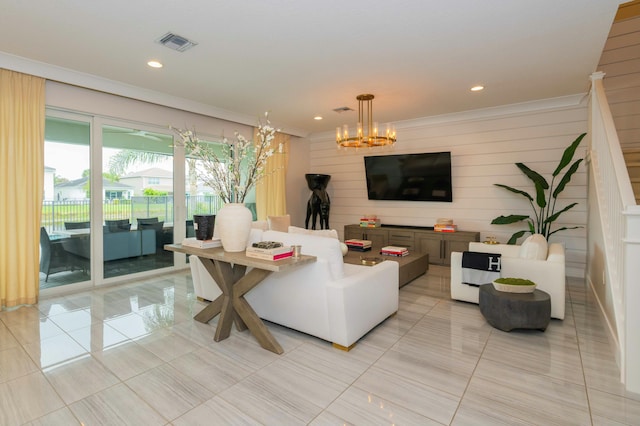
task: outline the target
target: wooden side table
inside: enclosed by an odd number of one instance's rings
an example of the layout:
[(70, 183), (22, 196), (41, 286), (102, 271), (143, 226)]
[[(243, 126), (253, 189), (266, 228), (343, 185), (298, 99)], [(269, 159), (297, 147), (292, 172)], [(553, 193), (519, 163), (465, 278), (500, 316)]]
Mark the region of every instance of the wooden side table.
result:
[(512, 293), (499, 291), (494, 288), (493, 284), (484, 284), (479, 287), (479, 301), (480, 311), (490, 325), (503, 331), (510, 331), (514, 329), (537, 329), (544, 332), (550, 321), (551, 303), (549, 294), (538, 289), (531, 293)]

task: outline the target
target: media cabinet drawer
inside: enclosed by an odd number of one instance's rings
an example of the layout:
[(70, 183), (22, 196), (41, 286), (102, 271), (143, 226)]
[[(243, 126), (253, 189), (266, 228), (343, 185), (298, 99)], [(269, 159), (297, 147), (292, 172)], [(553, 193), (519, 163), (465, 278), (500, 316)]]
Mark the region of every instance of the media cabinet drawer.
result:
[(393, 229), (388, 231), (388, 237), (389, 245), (406, 247), (411, 250), (414, 246), (414, 238), (415, 232), (411, 231), (407, 231), (397, 230)]

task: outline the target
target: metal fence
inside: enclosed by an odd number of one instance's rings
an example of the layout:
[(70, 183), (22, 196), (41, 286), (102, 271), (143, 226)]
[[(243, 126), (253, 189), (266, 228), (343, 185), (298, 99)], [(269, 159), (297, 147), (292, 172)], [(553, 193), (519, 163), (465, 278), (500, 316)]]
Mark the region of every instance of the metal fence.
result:
[[(158, 220), (171, 224), (174, 220), (174, 201), (173, 196), (137, 196), (127, 200), (103, 200), (103, 220), (112, 220), (129, 219), (131, 223), (135, 223), (138, 218), (158, 217)], [(86, 199), (80, 200), (48, 201), (43, 201), (41, 225), (51, 232), (65, 229), (64, 222), (83, 222), (90, 221), (90, 206), (91, 200)], [(187, 195), (186, 200), (187, 213), (185, 217), (190, 218), (195, 214), (216, 214), (223, 204), (219, 196), (211, 195), (205, 195), (192, 197)]]

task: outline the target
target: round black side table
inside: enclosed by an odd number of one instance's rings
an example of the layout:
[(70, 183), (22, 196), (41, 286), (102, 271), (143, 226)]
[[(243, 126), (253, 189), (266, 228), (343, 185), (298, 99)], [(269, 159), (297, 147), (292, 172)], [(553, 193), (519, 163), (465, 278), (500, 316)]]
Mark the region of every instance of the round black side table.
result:
[(494, 288), (493, 284), (484, 284), (479, 287), (479, 306), (482, 314), (490, 325), (503, 331), (510, 331), (514, 329), (536, 329), (544, 331), (550, 322), (551, 303), (549, 294), (538, 289), (531, 293), (512, 293), (499, 291)]

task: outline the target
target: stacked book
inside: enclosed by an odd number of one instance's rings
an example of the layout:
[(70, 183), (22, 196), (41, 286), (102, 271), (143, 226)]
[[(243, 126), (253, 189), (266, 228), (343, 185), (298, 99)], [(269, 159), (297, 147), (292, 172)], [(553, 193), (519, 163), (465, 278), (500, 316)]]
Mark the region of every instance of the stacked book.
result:
[(406, 247), (396, 246), (386, 246), (381, 248), (380, 253), (380, 255), (401, 257), (409, 255), (409, 251)]
[(457, 226), (452, 224), (453, 225), (441, 225), (438, 224), (434, 225), (434, 231), (437, 232), (456, 232), (457, 230)]
[(293, 249), (289, 246), (284, 246), (282, 243), (269, 241), (262, 241), (264, 242), (255, 243), (251, 246), (247, 248), (245, 253), (247, 257), (266, 260), (275, 261), (291, 258), (293, 254)]
[(210, 248), (221, 247), (221, 242), (220, 238), (213, 238), (209, 240), (199, 240), (194, 237), (184, 238), (181, 245), (192, 247), (205, 249), (206, 248)]
[(438, 218), (436, 223), (434, 226), (434, 231), (439, 232), (454, 232), (457, 230), (457, 226), (453, 224), (453, 220), (452, 219), (442, 218)]
[(372, 242), (368, 240), (352, 239), (347, 239), (349, 240), (345, 240), (345, 246), (346, 244), (349, 250), (358, 251), (370, 251), (372, 247)]
[(362, 217), (360, 220), (360, 226), (363, 227), (367, 227), (371, 228), (380, 227), (381, 225), (380, 219), (379, 219), (375, 216), (372, 216), (368, 217)]

